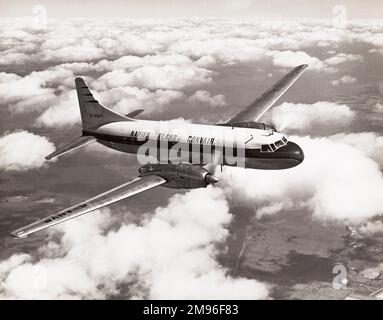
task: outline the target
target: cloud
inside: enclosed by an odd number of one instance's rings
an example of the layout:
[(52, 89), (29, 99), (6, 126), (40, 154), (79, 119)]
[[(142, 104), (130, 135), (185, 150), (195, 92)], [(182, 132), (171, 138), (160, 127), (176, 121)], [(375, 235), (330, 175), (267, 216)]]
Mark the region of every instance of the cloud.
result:
[(348, 75), (344, 76), (339, 79), (335, 80), (331, 80), (330, 82), (333, 86), (337, 86), (341, 84), (352, 84), (356, 82), (357, 80), (356, 78)]
[(181, 89), (189, 86), (193, 86), (208, 83), (212, 81), (211, 74), (213, 73), (210, 71), (196, 66), (190, 67), (185, 66), (181, 68), (173, 65), (166, 65), (162, 66), (143, 66), (129, 73), (120, 69), (116, 69), (101, 76), (95, 84), (96, 88), (103, 89), (127, 86), (136, 86), (141, 88), (156, 89)]
[(132, 215), (115, 212), (111, 214), (109, 208), (61, 225), (62, 237), (53, 232), (50, 243), (41, 247), (35, 255), (15, 255), (0, 263), (0, 294), (1, 298), (42, 299), (54, 299), (75, 298), (88, 299), (114, 297), (161, 299), (261, 299), (267, 296), (268, 290), (265, 285), (257, 281), (243, 278), (232, 278), (218, 262), (217, 257), (219, 253), (218, 246), (223, 244), (228, 236), (227, 226), (231, 220), (228, 205), (220, 188), (210, 188), (190, 191), (183, 195), (178, 194), (172, 197), (166, 207), (156, 209), (154, 213), (142, 215), (143, 220), (134, 224)]
[(305, 133), (314, 133), (323, 132), (328, 134), (335, 131), (339, 131), (352, 122), (355, 116), (355, 112), (350, 109), (347, 105), (324, 101), (320, 101), (313, 104), (302, 104), (284, 103), (279, 106), (273, 108), (270, 115), (271, 117), (271, 121), (279, 131), (285, 131), (283, 130)]
[(335, 65), (347, 62), (354, 61), (360, 62), (363, 61), (363, 57), (360, 55), (352, 54), (340, 53), (336, 54), (336, 55), (324, 60), (324, 62), (330, 65)]
[[(158, 89), (154, 91), (144, 88), (126, 86), (114, 88), (103, 91), (97, 91), (92, 87), (99, 87), (97, 83), (93, 81), (90, 87), (93, 94), (102, 104), (122, 114), (126, 114), (138, 109), (145, 109), (145, 114), (149, 114), (161, 112), (167, 107), (174, 102), (183, 100), (185, 96), (181, 91), (175, 90), (168, 90)], [(62, 128), (68, 126), (72, 126), (81, 122), (81, 117), (78, 102), (76, 90), (72, 90), (62, 94), (57, 98), (56, 103), (47, 109), (36, 119), (35, 124), (40, 127), (58, 127)]]
[(372, 159), (378, 163), (383, 168), (383, 137), (379, 136), (375, 133), (371, 132), (363, 132), (361, 133), (351, 133), (347, 134), (341, 133), (331, 136), (331, 139), (335, 141), (347, 144), (361, 151), (368, 157)]
[(15, 74), (0, 72), (0, 104), (5, 104), (9, 106), (11, 110), (16, 112), (25, 111), (32, 111), (39, 110), (43, 104), (47, 103), (55, 99), (54, 91), (50, 88), (46, 88), (44, 79), (34, 75), (25, 77), (21, 77)]
[(138, 68), (145, 66), (161, 66), (168, 65), (183, 66), (187, 65), (193, 67), (193, 63), (191, 59), (183, 55), (175, 54), (159, 54), (157, 55), (147, 55), (143, 57), (128, 55), (130, 56), (124, 56), (115, 60), (103, 60), (95, 64), (94, 68), (99, 71), (112, 71), (116, 69), (122, 69), (126, 71), (132, 71)]
[[(291, 68), (299, 64), (308, 63), (312, 71), (336, 72), (334, 67), (348, 61), (361, 61), (362, 57), (356, 54), (334, 52), (331, 57), (324, 59), (307, 52), (307, 48), (319, 45), (337, 48), (342, 43), (364, 42), (378, 49), (381, 43), (380, 39), (381, 27), (371, 22), (350, 22), (346, 35), (343, 31), (334, 29), (331, 23), (320, 21), (254, 21), (205, 19), (195, 18), (177, 18), (173, 19), (147, 19), (143, 20), (99, 19), (52, 20), (45, 31), (43, 40), (31, 25), (31, 21), (19, 19), (10, 24), (8, 19), (0, 21), (1, 48), (4, 54), (0, 61), (1, 65), (12, 66), (17, 59), (20, 65), (38, 66), (44, 61), (44, 70), (24, 74), (24, 71), (19, 74), (4, 73), (0, 74), (0, 103), (7, 105), (14, 112), (44, 112), (64, 103), (66, 95), (73, 87), (74, 76), (90, 76), (94, 81), (93, 86), (100, 94), (113, 88), (135, 87), (155, 92), (160, 89), (179, 91), (194, 89), (212, 83), (217, 67), (240, 63), (271, 63), (277, 67)], [(338, 80), (332, 80), (333, 86), (354, 81), (349, 75)], [(54, 122), (45, 119), (54, 118), (49, 111), (38, 119), (37, 123)], [(140, 106), (143, 100), (136, 100), (130, 96), (128, 104)], [(120, 110), (131, 110), (121, 102), (116, 108)], [(164, 92), (164, 96), (176, 95), (175, 92)], [(73, 121), (64, 119), (62, 123), (73, 123)], [(159, 105), (166, 108), (169, 104)], [(156, 112), (162, 111), (157, 107)]]
[(311, 56), (305, 52), (301, 51), (293, 51), (287, 50), (289, 51), (273, 51), (269, 53), (272, 57), (272, 61), (275, 66), (292, 68), (302, 64), (308, 64), (310, 69), (316, 71), (335, 72), (336, 69), (329, 67), (323, 62), (319, 59), (315, 57)]
[(366, 235), (373, 235), (377, 233), (383, 233), (383, 222), (378, 220), (379, 221), (368, 221), (359, 228), (358, 230), (361, 234)]
[(379, 102), (378, 102), (373, 106), (373, 110), (379, 112), (383, 112), (383, 104)]
[(45, 61), (54, 62), (69, 62), (90, 61), (103, 58), (104, 54), (103, 50), (97, 47), (95, 47), (93, 43), (88, 40), (82, 40), (80, 44), (74, 45), (70, 45), (62, 46), (54, 50), (48, 48), (44, 53), (44, 57)]
[[(304, 161), (298, 166), (292, 169), (277, 171), (245, 170), (237, 168), (225, 167), (223, 180), (226, 192), (231, 195), (233, 201), (244, 203), (249, 207), (255, 207), (255, 214), (274, 214), (284, 209), (305, 208), (316, 218), (326, 221), (335, 221), (356, 224), (363, 222), (372, 217), (382, 214), (383, 201), (381, 195), (383, 191), (383, 180), (378, 163), (371, 158), (366, 151), (347, 143), (342, 142), (338, 135), (325, 138), (295, 137), (289, 138), (301, 146), (305, 155)], [(349, 141), (357, 141), (361, 137), (357, 134), (349, 136), (345, 135)]]
[(0, 65), (7, 65), (14, 64), (12, 65), (22, 64), (28, 61), (29, 58), (30, 60), (30, 55), (24, 53), (10, 52), (4, 51), (6, 52), (2, 52), (2, 54), (0, 57)]
[(193, 105), (203, 104), (207, 104), (214, 107), (219, 106), (225, 106), (226, 104), (224, 95), (220, 94), (213, 96), (212, 96), (210, 92), (205, 90), (197, 90), (193, 95), (188, 98), (188, 101)]
[(167, 90), (159, 89), (154, 91), (144, 88), (126, 86), (103, 91), (95, 94), (95, 96), (99, 96), (99, 100), (105, 105), (123, 114), (126, 114), (134, 110), (142, 108), (145, 109), (145, 114), (149, 114), (163, 111), (167, 106), (174, 102), (183, 100), (185, 96), (181, 91), (175, 90)]
[[(328, 21), (246, 20), (226, 20), (210, 18), (174, 18), (172, 19), (84, 19), (50, 20), (43, 38), (32, 28), (30, 19), (6, 20), (0, 21), (0, 35), (2, 39), (2, 50), (4, 54), (0, 60), (3, 65), (30, 62), (36, 63), (42, 61), (49, 63), (80, 62), (89, 62), (105, 59), (110, 60), (125, 56), (166, 55), (180, 54), (195, 59), (210, 57), (216, 62), (232, 63), (264, 60), (269, 51), (277, 50), (281, 51), (290, 50), (301, 52), (310, 47), (336, 47), (340, 44), (357, 42), (366, 43), (371, 46), (371, 50), (379, 51), (382, 47), (382, 26), (372, 21), (349, 21), (347, 31), (334, 28)], [(328, 58), (326, 64), (336, 64), (359, 59), (358, 55), (339, 53), (338, 55)], [(249, 4), (248, 0), (232, 5), (235, 10), (241, 10)], [(317, 64), (318, 60), (308, 59)]]
[(22, 130), (9, 133), (7, 133), (0, 138), (0, 169), (7, 171), (24, 171), (39, 168), (45, 166), (45, 156), (55, 151), (55, 146), (44, 137)]
[(35, 122), (37, 126), (54, 127), (61, 127), (70, 126), (80, 122), (81, 118), (78, 103), (77, 94), (75, 90), (72, 90), (67, 93), (63, 94), (59, 99), (58, 103), (44, 111), (36, 120)]

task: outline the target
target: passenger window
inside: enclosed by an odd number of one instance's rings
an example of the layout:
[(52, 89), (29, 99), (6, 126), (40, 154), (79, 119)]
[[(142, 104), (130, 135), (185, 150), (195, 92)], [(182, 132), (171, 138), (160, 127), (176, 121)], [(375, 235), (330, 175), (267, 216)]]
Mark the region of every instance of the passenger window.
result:
[(261, 148), (262, 153), (263, 152), (267, 152), (271, 151), (271, 149), (269, 145), (262, 145)]

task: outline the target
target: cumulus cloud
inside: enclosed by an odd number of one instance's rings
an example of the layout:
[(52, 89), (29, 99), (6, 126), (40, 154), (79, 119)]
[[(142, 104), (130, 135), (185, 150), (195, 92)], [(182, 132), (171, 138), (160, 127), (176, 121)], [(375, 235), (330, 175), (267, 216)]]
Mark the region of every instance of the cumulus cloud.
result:
[(344, 76), (339, 79), (335, 80), (331, 80), (330, 82), (333, 86), (337, 86), (341, 84), (352, 84), (356, 82), (357, 80), (356, 78), (349, 75), (345, 75), (347, 76)]
[[(232, 278), (217, 261), (218, 249), (217, 244), (223, 244), (228, 235), (226, 227), (232, 218), (221, 188), (209, 188), (202, 190), (194, 190), (182, 195), (173, 196), (166, 207), (156, 209), (154, 214), (146, 214), (144, 220), (138, 223), (133, 222), (130, 214), (123, 216), (116, 212), (110, 214), (109, 209), (60, 225), (62, 236), (54, 234), (50, 242), (41, 248), (36, 256), (24, 255), (15, 255), (0, 263), (0, 297), (5, 298), (60, 299), (69, 298), (81, 298), (85, 299), (113, 297), (163, 299), (258, 299), (267, 297), (268, 290), (265, 285), (254, 280), (242, 278)], [(119, 225), (124, 218), (124, 223)]]
[(99, 95), (99, 100), (105, 105), (123, 114), (126, 114), (134, 110), (144, 108), (146, 114), (160, 112), (167, 106), (176, 101), (179, 101), (185, 98), (185, 96), (182, 91), (176, 90), (167, 90), (159, 89), (154, 91), (144, 88), (126, 86), (124, 87), (114, 88), (109, 90), (103, 91), (98, 94), (96, 92), (95, 96)]
[(22, 130), (9, 133), (7, 133), (0, 138), (0, 169), (7, 171), (23, 171), (42, 167), (45, 163), (44, 157), (55, 150), (55, 146), (44, 137)]
[[(367, 43), (377, 49), (381, 48), (380, 33), (380, 26), (372, 23), (362, 22), (350, 22), (347, 34), (339, 30), (334, 30), (332, 24), (322, 21), (258, 21), (224, 20), (192, 18), (179, 18), (177, 19), (155, 19), (135, 20), (113, 19), (93, 20), (85, 19), (53, 20), (49, 23), (42, 39), (31, 26), (31, 21), (2, 19), (0, 25), (1, 48), (4, 54), (0, 60), (0, 65), (11, 66), (17, 59), (19, 64), (40, 65), (42, 60), (47, 67), (43, 70), (21, 75), (2, 73), (0, 77), (0, 103), (6, 104), (15, 112), (35, 111), (42, 112), (64, 103), (65, 96), (73, 87), (73, 77), (88, 75), (95, 79), (93, 86), (100, 94), (113, 88), (136, 87), (140, 89), (181, 91), (186, 88), (202, 86), (211, 83), (215, 74), (210, 68), (238, 63), (261, 62), (271, 63), (277, 67), (290, 68), (306, 62), (313, 71), (335, 72), (338, 65), (350, 61), (359, 61), (363, 59), (360, 55), (333, 51), (331, 58), (324, 59), (307, 52), (306, 48), (319, 45), (329, 47), (335, 47), (344, 42), (360, 42)], [(332, 80), (332, 84), (350, 83), (354, 81), (351, 77), (347, 76), (337, 80)], [(129, 104), (139, 106), (142, 101), (130, 97)], [(117, 106), (118, 110), (131, 110), (122, 103)], [(42, 118), (52, 117), (49, 110)], [(166, 92), (164, 96), (175, 95), (175, 92)], [(35, 122), (41, 124), (45, 121), (40, 118)], [(208, 100), (212, 103), (224, 103)], [(64, 120), (64, 124), (73, 122)]]
[[(362, 42), (371, 45), (373, 50), (378, 51), (382, 49), (381, 26), (369, 21), (357, 22), (349, 21), (347, 32), (335, 28), (327, 21), (301, 21), (227, 20), (192, 18), (174, 18), (172, 19), (99, 19), (51, 20), (45, 31), (43, 41), (31, 26), (31, 21), (20, 19), (16, 22), (8, 19), (0, 20), (0, 33), (4, 58), (0, 60), (2, 64), (9, 65), (15, 62), (25, 61), (56, 63), (88, 61), (86, 62), (132, 55), (141, 56), (157, 54), (180, 54), (196, 60), (207, 56), (209, 60), (231, 63), (262, 60), (270, 50), (284, 50), (302, 51), (309, 47), (334, 47), (343, 42)], [(340, 53), (328, 59), (328, 64), (336, 64), (359, 59), (356, 55)], [(243, 3), (248, 4), (247, 0), (241, 3), (240, 8)]]
[(101, 76), (94, 85), (101, 89), (116, 87), (129, 86), (134, 86), (151, 89), (181, 89), (185, 87), (200, 84), (205, 84), (212, 81), (211, 75), (211, 71), (196, 66), (190, 67), (185, 66), (181, 68), (173, 65), (155, 66), (148, 65), (138, 68), (131, 72), (126, 72), (120, 69), (116, 69)]
[[(97, 82), (93, 81), (90, 87), (93, 94), (102, 104), (122, 114), (126, 114), (138, 109), (145, 109), (145, 114), (157, 113), (162, 111), (173, 102), (182, 100), (186, 97), (180, 90), (167, 90), (159, 89), (152, 91), (146, 88), (142, 88), (127, 86), (112, 88), (104, 91), (100, 91), (93, 89), (99, 87)], [(60, 95), (55, 101), (55, 103), (38, 116), (35, 122), (36, 126), (51, 127), (62, 127), (71, 126), (80, 123), (81, 119), (76, 91), (72, 90)]]
[[(245, 202), (250, 207), (256, 207), (256, 213), (259, 209), (261, 214), (279, 212), (283, 209), (304, 207), (317, 218), (323, 220), (357, 224), (363, 222), (367, 219), (382, 214), (383, 201), (381, 195), (383, 191), (383, 181), (379, 165), (365, 153), (349, 143), (344, 143), (337, 136), (325, 138), (295, 137), (290, 138), (301, 146), (305, 155), (304, 161), (298, 166), (291, 169), (279, 171), (245, 170), (237, 168), (225, 168), (223, 180), (225, 184), (227, 193), (232, 194), (233, 201)], [(354, 138), (356, 141), (359, 135), (355, 134)], [(348, 139), (354, 139), (351, 135)]]
[(378, 102), (374, 105), (373, 109), (378, 112), (383, 112), (383, 104), (379, 102)]
[(379, 221), (368, 221), (359, 228), (359, 232), (364, 235), (373, 235), (377, 233), (383, 233), (383, 222), (378, 220)]
[(272, 60), (274, 65), (282, 67), (286, 67), (290, 68), (295, 67), (302, 64), (309, 64), (309, 69), (317, 71), (334, 72), (337, 70), (335, 68), (329, 67), (323, 62), (319, 59), (315, 57), (311, 56), (305, 52), (301, 51), (293, 51), (287, 50), (289, 51), (281, 51), (271, 52)]
[(222, 106), (226, 105), (225, 99), (224, 95), (220, 94), (212, 96), (210, 92), (205, 90), (197, 90), (193, 95), (188, 98), (188, 101), (193, 105), (203, 104), (207, 104), (214, 107), (218, 106)]
[(331, 136), (331, 139), (338, 142), (344, 143), (356, 148), (362, 152), (368, 157), (372, 159), (376, 162), (383, 167), (383, 137), (376, 134), (372, 132), (363, 132), (361, 133), (351, 133), (347, 134), (341, 133)]
[(347, 105), (324, 101), (320, 101), (313, 104), (302, 104), (284, 103), (279, 106), (273, 108), (270, 115), (272, 123), (273, 123), (279, 131), (288, 130), (303, 133), (308, 133), (329, 132), (338, 131), (351, 123), (355, 116), (355, 112), (350, 109)]
[(46, 87), (44, 79), (33, 75), (25, 77), (21, 77), (15, 74), (0, 72), (0, 104), (5, 104), (9, 106), (12, 111), (32, 111), (40, 109), (44, 105), (55, 99), (54, 90)]
[(363, 57), (361, 55), (351, 54), (341, 53), (339, 53), (323, 61), (326, 63), (330, 65), (335, 65), (347, 62), (354, 61), (360, 62), (363, 61)]
[(76, 91), (72, 90), (67, 93), (63, 94), (60, 98), (57, 104), (49, 108), (42, 113), (36, 120), (36, 126), (57, 127), (63, 127), (77, 123), (80, 121), (81, 117), (78, 104), (77, 95)]
[(175, 54), (159, 54), (157, 55), (147, 55), (143, 57), (128, 55), (129, 56), (124, 56), (115, 60), (103, 60), (94, 65), (94, 68), (99, 71), (112, 71), (116, 69), (122, 69), (126, 71), (131, 71), (138, 68), (145, 66), (160, 66), (169, 65), (182, 66), (186, 65), (193, 66), (193, 61), (188, 57), (183, 55)]
[[(65, 45), (61, 44), (61, 46), (53, 50), (48, 47), (44, 53), (45, 61), (53, 62), (90, 61), (103, 58), (104, 57), (104, 53), (102, 49), (94, 45), (94, 43), (86, 39), (84, 39), (73, 45)], [(42, 47), (47, 47), (46, 43), (42, 43)]]

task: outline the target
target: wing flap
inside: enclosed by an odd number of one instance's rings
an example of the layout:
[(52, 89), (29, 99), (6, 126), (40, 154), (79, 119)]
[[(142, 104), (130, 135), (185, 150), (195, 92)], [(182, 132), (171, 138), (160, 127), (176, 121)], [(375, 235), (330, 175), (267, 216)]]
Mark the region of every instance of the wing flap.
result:
[(252, 103), (248, 106), (242, 110), (226, 123), (252, 122), (255, 121), (259, 121), (262, 117), (274, 104), (290, 87), (302, 74), (308, 66), (307, 64), (303, 64), (294, 68), (276, 83), (271, 87)]
[(134, 179), (117, 187), (70, 207), (55, 213), (39, 220), (14, 231), (10, 234), (17, 238), (23, 238), (33, 233), (53, 226), (63, 222), (77, 217), (103, 207), (129, 197), (153, 188), (166, 182), (166, 180), (158, 176), (146, 176)]

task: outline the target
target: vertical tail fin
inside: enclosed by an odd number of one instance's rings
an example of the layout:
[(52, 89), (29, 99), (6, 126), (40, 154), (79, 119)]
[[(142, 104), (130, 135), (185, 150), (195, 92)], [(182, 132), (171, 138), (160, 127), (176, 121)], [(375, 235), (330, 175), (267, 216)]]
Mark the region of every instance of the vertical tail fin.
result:
[(85, 130), (99, 126), (107, 123), (119, 121), (133, 121), (131, 118), (121, 115), (104, 106), (97, 101), (93, 96), (86, 83), (81, 77), (77, 77), (75, 80), (76, 89), (78, 97), (80, 110), (81, 113), (83, 129)]

